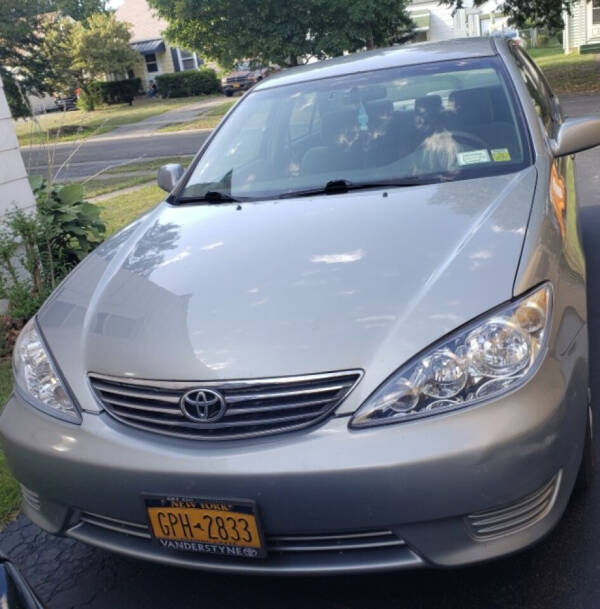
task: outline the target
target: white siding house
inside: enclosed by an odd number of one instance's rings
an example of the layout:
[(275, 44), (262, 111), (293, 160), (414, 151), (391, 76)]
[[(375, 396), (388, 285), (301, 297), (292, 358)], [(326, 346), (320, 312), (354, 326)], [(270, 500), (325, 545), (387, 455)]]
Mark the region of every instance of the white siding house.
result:
[(571, 16), (565, 13), (564, 17), (565, 21), (565, 29), (563, 35), (563, 45), (566, 52), (578, 50), (582, 53), (600, 53), (600, 0), (579, 0), (572, 5)]
[(498, 8), (498, 2), (491, 0), (478, 7), (474, 7), (472, 0), (465, 0), (463, 8), (456, 10), (452, 7), (440, 4), (438, 0), (413, 0), (406, 8), (416, 25), (415, 30), (417, 34), (414, 42), (425, 41), (439, 41), (453, 38), (488, 35), (494, 31), (504, 29), (507, 25), (507, 18), (502, 15)]
[(25, 209), (34, 207), (35, 201), (27, 177), (27, 173), (19, 150), (17, 138), (14, 129), (11, 115), (2, 84), (0, 79), (0, 216), (7, 211), (16, 207)]
[(202, 61), (197, 54), (169, 46), (163, 36), (163, 32), (167, 27), (167, 22), (162, 19), (150, 8), (145, 0), (125, 0), (116, 11), (115, 16), (116, 20), (129, 24), (131, 33), (130, 46), (142, 55), (142, 59), (135, 67), (130, 75), (141, 78), (143, 90), (148, 90), (150, 81), (161, 74), (197, 69), (201, 65)]

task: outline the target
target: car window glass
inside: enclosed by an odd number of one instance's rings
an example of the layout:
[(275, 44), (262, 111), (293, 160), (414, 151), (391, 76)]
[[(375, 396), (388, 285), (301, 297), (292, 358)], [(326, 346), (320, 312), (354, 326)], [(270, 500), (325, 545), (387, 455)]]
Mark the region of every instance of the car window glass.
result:
[(521, 58), (524, 63), (533, 74), (535, 75), (541, 95), (545, 97), (547, 105), (550, 109), (555, 122), (560, 123), (562, 120), (562, 113), (556, 97), (552, 91), (545, 77), (533, 59), (519, 47), (515, 47), (515, 51)]
[(322, 187), (331, 181), (347, 180), (353, 183), (396, 180), (456, 180), (517, 171), (530, 162), (524, 127), (499, 60), (495, 57), (442, 62), (359, 73), (252, 91), (237, 105), (198, 160), (188, 181), (177, 194), (180, 199), (199, 197), (210, 191), (226, 192), (234, 197), (265, 198)]
[(317, 104), (316, 103), (316, 95), (313, 91), (312, 93), (299, 95), (294, 102), (289, 121), (289, 131), (291, 140), (295, 140), (320, 130), (320, 122)]
[(527, 63), (523, 52), (517, 46), (512, 46), (514, 56), (521, 76), (525, 84), (536, 111), (542, 123), (547, 134), (551, 135), (553, 131), (553, 124), (552, 126), (554, 112), (552, 102), (543, 88), (540, 80)]

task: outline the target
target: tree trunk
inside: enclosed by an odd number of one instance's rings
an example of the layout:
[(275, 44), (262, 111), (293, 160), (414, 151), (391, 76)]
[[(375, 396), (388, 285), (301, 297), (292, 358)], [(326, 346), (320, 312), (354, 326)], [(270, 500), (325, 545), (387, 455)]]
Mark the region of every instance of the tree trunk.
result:
[(373, 28), (371, 24), (370, 23), (368, 27), (367, 48), (370, 50), (375, 48), (374, 35)]

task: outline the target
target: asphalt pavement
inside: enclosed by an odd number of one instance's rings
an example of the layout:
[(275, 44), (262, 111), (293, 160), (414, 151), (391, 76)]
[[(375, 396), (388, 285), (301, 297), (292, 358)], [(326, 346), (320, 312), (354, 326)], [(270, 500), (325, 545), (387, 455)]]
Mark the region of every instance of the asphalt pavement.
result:
[[(127, 559), (68, 540), (54, 538), (44, 533), (22, 516), (0, 533), (0, 549), (13, 558), (51, 609), (158, 609), (167, 606), (173, 609), (201, 608), (206, 609), (372, 609), (595, 609), (600, 607), (600, 464), (597, 458), (597, 479), (586, 493), (575, 495), (558, 527), (543, 541), (531, 549), (514, 556), (475, 567), (447, 570), (423, 570), (364, 576), (345, 576), (321, 578), (273, 578), (218, 575), (161, 566)], [(592, 395), (600, 397), (600, 153), (599, 149), (578, 155), (578, 183), (585, 245), (588, 263)], [(600, 97), (566, 100), (567, 112), (573, 116), (600, 111)], [(600, 417), (596, 415), (596, 431), (600, 433)]]
[(79, 178), (93, 175), (102, 170), (129, 161), (140, 161), (163, 157), (182, 155), (191, 155), (197, 152), (209, 135), (209, 131), (186, 131), (153, 135), (95, 138), (79, 143), (59, 144), (51, 147), (35, 146), (22, 149), (22, 156), (29, 173), (47, 176), (50, 169), (54, 177), (59, 171), (58, 180)]

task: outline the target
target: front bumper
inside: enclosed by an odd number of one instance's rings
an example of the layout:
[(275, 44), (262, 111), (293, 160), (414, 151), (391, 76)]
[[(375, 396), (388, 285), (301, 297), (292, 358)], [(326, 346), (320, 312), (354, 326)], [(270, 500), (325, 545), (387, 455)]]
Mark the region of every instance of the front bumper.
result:
[[(80, 427), (52, 419), (13, 395), (0, 418), (0, 436), (10, 467), (25, 488), (25, 513), (42, 528), (131, 556), (174, 565), (224, 571), (270, 573), (328, 573), (394, 569), (429, 565), (453, 566), (482, 561), (515, 552), (541, 539), (558, 521), (568, 502), (582, 455), (587, 411), (587, 341), (581, 331), (565, 359), (548, 357), (533, 381), (510, 395), (486, 404), (445, 415), (371, 430), (349, 431), (347, 417), (333, 418), (317, 429), (250, 441), (212, 443), (173, 439), (128, 428), (107, 415), (84, 413)], [(253, 499), (258, 505), (266, 538), (317, 538), (321, 542), (294, 552), (275, 547), (266, 560), (246, 561), (209, 555), (164, 550), (148, 539), (142, 494)], [(507, 506), (522, 510), (534, 495), (553, 484), (538, 518), (497, 535), (478, 537), (468, 516)], [(378, 543), (358, 545), (351, 540), (365, 533)]]

